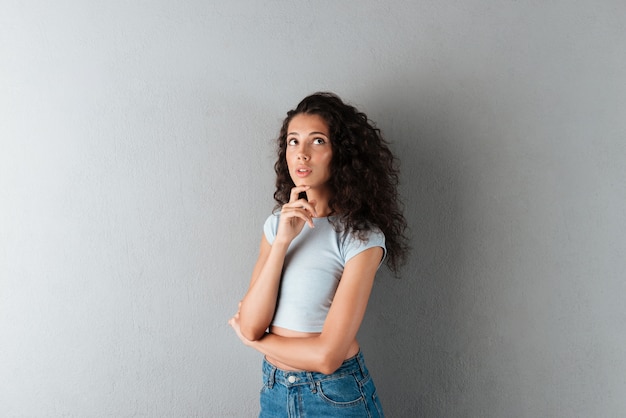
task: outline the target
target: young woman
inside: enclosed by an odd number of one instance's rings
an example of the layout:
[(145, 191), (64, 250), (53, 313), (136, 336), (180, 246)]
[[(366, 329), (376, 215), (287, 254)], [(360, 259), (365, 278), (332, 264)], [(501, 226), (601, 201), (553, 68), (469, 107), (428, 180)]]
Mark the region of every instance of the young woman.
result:
[(399, 206), (397, 193), (398, 175), (395, 159), (381, 135), (366, 116), (331, 93), (317, 93), (305, 98), (284, 120), (277, 143), (278, 158), (274, 168), (277, 174), (275, 197), (278, 211), (270, 215), (265, 223), (258, 259), (254, 268), (249, 288), (230, 324), (242, 342), (264, 354), (264, 386), (261, 392), (261, 417), (331, 416), (336, 417), (382, 417), (383, 413), (373, 382), (365, 365), (356, 336), (364, 315), (377, 270), (384, 261), (395, 273), (407, 253), (406, 222)]

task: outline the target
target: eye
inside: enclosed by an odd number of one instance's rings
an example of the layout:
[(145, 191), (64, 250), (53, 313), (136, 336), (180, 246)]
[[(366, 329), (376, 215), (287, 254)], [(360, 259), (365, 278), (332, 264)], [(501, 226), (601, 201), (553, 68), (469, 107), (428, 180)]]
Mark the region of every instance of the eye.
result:
[(287, 145), (293, 146), (297, 145), (298, 142), (297, 139), (293, 138), (288, 138), (287, 141)]
[(319, 145), (324, 144), (327, 142), (322, 138), (318, 137), (313, 140), (313, 144)]

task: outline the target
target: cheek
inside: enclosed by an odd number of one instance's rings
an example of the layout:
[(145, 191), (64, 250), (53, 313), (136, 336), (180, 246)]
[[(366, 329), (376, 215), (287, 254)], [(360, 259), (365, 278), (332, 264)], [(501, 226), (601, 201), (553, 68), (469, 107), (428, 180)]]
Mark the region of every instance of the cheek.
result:
[(293, 159), (293, 153), (288, 150), (285, 152), (285, 156), (284, 158), (287, 166), (289, 167), (292, 165)]
[(332, 153), (329, 153), (326, 157), (325, 161), (328, 168), (330, 170), (332, 163)]

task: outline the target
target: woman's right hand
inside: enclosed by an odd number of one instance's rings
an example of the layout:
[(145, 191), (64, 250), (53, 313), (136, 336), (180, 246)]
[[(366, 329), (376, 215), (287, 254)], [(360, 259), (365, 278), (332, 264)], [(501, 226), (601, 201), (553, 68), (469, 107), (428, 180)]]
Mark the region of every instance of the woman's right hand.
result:
[(311, 186), (297, 186), (291, 189), (290, 200), (288, 203), (282, 206), (276, 240), (281, 240), (290, 243), (302, 230), (305, 223), (314, 229), (313, 218), (318, 216), (315, 210), (316, 201), (309, 201), (299, 197), (300, 193), (306, 192)]

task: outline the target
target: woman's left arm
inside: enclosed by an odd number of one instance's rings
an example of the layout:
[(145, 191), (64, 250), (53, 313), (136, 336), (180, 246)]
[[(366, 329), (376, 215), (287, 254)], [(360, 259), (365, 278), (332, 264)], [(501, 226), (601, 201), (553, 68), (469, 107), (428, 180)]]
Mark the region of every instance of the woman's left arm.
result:
[(291, 338), (275, 335), (271, 333), (256, 341), (248, 341), (240, 334), (237, 314), (229, 321), (239, 336), (245, 344), (293, 368), (330, 374), (338, 368), (346, 358), (347, 353), (355, 339), (365, 313), (377, 269), (384, 252), (381, 247), (372, 247), (351, 258), (346, 264), (341, 279), (321, 333), (315, 336), (302, 338)]

